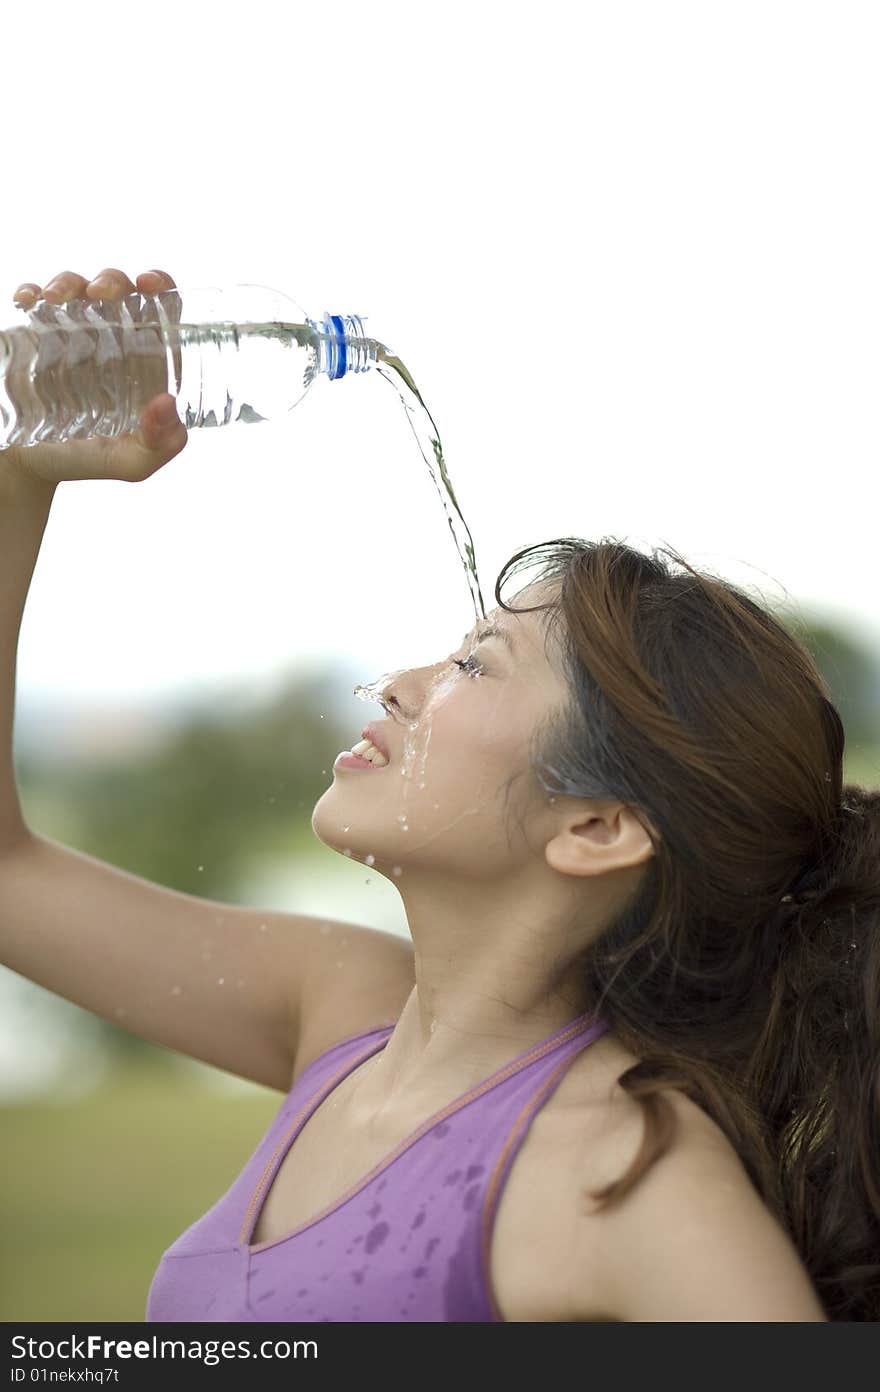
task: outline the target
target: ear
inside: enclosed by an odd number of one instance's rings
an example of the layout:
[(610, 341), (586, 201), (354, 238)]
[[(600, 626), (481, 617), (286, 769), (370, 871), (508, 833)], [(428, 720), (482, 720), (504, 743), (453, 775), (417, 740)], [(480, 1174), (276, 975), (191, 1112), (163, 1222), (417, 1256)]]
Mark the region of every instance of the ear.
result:
[(545, 846), (545, 859), (551, 868), (561, 873), (580, 876), (603, 875), (611, 871), (633, 867), (648, 861), (654, 855), (654, 847), (644, 825), (630, 808), (618, 802), (601, 803), (591, 802), (569, 810), (565, 819)]

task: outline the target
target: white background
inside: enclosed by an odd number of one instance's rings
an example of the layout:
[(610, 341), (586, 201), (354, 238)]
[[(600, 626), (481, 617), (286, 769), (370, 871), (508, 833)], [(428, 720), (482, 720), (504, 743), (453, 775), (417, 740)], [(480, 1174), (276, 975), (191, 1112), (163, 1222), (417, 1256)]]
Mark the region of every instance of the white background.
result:
[[(16, 284), (70, 270), (167, 268), (181, 286), (259, 281), (287, 292), (311, 314), (360, 312), (412, 370), (440, 427), (452, 479), (474, 535), (488, 609), (497, 569), (516, 548), (559, 535), (616, 536), (646, 549), (663, 543), (773, 600), (826, 608), (880, 636), (877, 615), (878, 324), (880, 320), (877, 6), (833, 3), (488, 3), (170, 4), (83, 4), (11, 7), (3, 14), (0, 78), (7, 132), (0, 260), (0, 298), (8, 307)], [(324, 653), (354, 663), (366, 681), (406, 662), (444, 657), (474, 619), (467, 589), (436, 495), (394, 392), (374, 374), (318, 384), (283, 423), (192, 432), (185, 452), (146, 484), (72, 483), (59, 488), (26, 614), (19, 660), (20, 703), (40, 692), (167, 695), (233, 678), (259, 685)]]

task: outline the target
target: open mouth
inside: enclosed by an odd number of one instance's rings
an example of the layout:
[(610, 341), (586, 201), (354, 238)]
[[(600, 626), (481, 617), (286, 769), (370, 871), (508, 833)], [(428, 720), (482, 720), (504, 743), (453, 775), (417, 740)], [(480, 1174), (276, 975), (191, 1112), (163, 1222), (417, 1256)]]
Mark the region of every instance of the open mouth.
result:
[(338, 767), (356, 769), (379, 769), (387, 766), (389, 762), (385, 755), (369, 740), (364, 739), (353, 746), (350, 751), (341, 751), (334, 763), (334, 768)]

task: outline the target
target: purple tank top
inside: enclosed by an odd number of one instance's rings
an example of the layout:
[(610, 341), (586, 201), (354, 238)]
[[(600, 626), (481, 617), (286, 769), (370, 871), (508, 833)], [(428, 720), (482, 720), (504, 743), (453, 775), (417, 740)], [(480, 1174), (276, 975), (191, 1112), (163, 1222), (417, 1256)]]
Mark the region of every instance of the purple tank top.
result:
[(491, 1322), (503, 1320), (490, 1284), (489, 1257), (494, 1218), (509, 1169), (535, 1115), (552, 1094), (575, 1055), (606, 1032), (608, 1024), (584, 1014), (528, 1050), (432, 1116), (332, 1205), (285, 1236), (255, 1245), (250, 1241), (262, 1205), (281, 1163), (308, 1118), (343, 1078), (385, 1045), (394, 1027), (386, 1026), (343, 1040), (312, 1061), (295, 1081), (259, 1146), (229, 1190), (164, 1252), (148, 1293), (146, 1321), (204, 1321)]

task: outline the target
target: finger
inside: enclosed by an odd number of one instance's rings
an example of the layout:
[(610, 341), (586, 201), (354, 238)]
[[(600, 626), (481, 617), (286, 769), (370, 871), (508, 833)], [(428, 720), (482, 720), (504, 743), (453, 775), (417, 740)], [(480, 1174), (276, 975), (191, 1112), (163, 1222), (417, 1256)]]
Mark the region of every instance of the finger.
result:
[(164, 303), (165, 312), (172, 323), (179, 323), (181, 318), (182, 303), (180, 294), (169, 292), (176, 291), (176, 284), (172, 277), (166, 272), (154, 269), (140, 274), (137, 278), (137, 288), (142, 295), (147, 296), (162, 294), (165, 296)]
[(65, 271), (53, 277), (43, 290), (43, 298), (54, 304), (60, 304), (84, 297), (88, 279), (70, 271)]
[(18, 286), (13, 295), (13, 302), (24, 308), (30, 308), (33, 303), (40, 297), (41, 291), (41, 287), (35, 283), (31, 282), (26, 282)]
[(152, 398), (142, 412), (138, 423), (142, 433), (151, 437), (162, 436), (174, 431), (182, 425), (178, 413), (175, 399), (171, 393), (163, 392)]
[(154, 269), (140, 273), (137, 278), (137, 288), (141, 293), (152, 294), (160, 293), (177, 288), (173, 278), (164, 271)]
[(148, 477), (157, 469), (184, 448), (188, 440), (188, 431), (178, 416), (174, 397), (169, 393), (162, 393), (151, 400), (141, 413), (138, 428), (130, 442), (138, 478)]
[(86, 286), (86, 295), (88, 299), (119, 300), (128, 295), (136, 293), (136, 286), (124, 272), (115, 268), (105, 268)]

